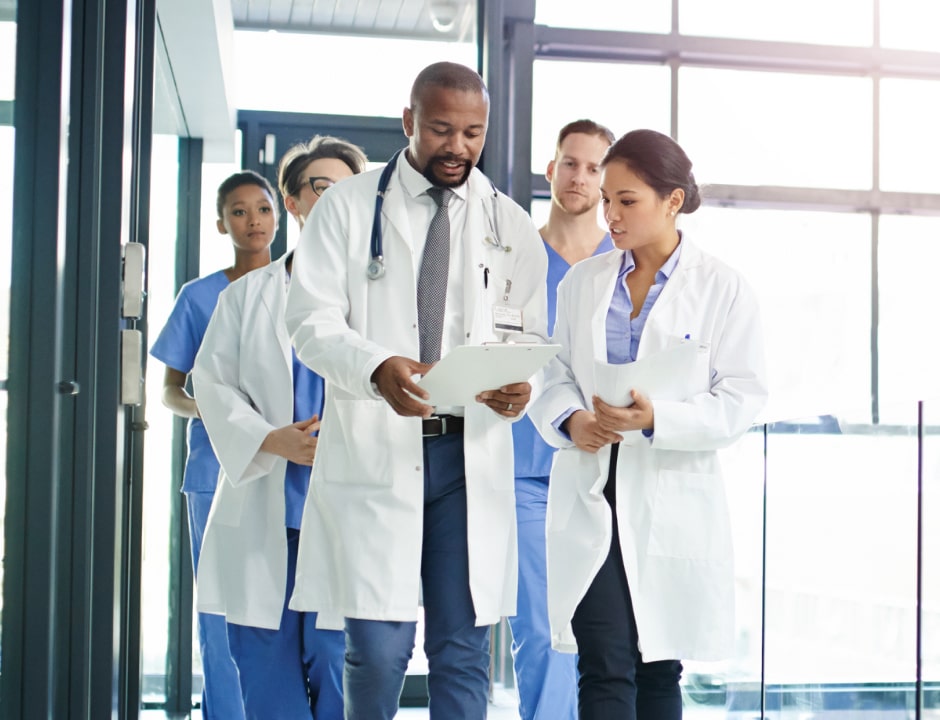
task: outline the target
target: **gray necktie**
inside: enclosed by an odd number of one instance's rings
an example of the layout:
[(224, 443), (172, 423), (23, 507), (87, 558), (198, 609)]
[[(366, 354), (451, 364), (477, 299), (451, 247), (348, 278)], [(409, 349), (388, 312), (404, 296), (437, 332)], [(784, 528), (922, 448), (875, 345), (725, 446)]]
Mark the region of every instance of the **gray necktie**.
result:
[(420, 267), (417, 288), (417, 299), (420, 357), (421, 363), (431, 363), (440, 359), (440, 353), (446, 297), (449, 264), (450, 232), (448, 205), (453, 193), (450, 189), (434, 187), (426, 191), (439, 206), (430, 224)]

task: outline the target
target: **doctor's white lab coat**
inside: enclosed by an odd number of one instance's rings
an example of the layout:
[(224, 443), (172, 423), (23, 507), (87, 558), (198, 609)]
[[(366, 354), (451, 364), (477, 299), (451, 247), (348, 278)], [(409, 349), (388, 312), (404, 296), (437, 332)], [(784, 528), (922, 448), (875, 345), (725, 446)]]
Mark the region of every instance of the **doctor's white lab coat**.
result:
[[(749, 429), (766, 400), (763, 349), (758, 307), (750, 287), (732, 270), (683, 239), (679, 261), (647, 319), (638, 350), (638, 360), (688, 339), (703, 345), (689, 397), (682, 401), (652, 398), (655, 430), (651, 441), (635, 430), (620, 445), (616, 477), (616, 507), (622, 553), (636, 618), (640, 651), (645, 662), (667, 659), (716, 660), (731, 654), (734, 624), (733, 559), (730, 522), (716, 450), (732, 443)], [(550, 619), (554, 648), (574, 653), (577, 649), (569, 621), (607, 555), (612, 535), (611, 512), (603, 493), (609, 471), (610, 445), (593, 455), (579, 450), (551, 424), (569, 408), (592, 409), (595, 359), (606, 363), (606, 317), (623, 253), (616, 250), (575, 265), (559, 286), (555, 340), (564, 347), (545, 377), (545, 390), (529, 412), (546, 441), (558, 447), (551, 474), (546, 528)]]
[(293, 379), (290, 343), (284, 322), (286, 295), (285, 257), (235, 280), (221, 295), (192, 370), (194, 394), (221, 469), (204, 536), (196, 582), (197, 609), (202, 612), (225, 615), (229, 623), (278, 630), (287, 585), (287, 546), (285, 524), (285, 458), (259, 450), (268, 432), (293, 423)]
[[(292, 608), (363, 619), (415, 621), (419, 602), (424, 470), (421, 418), (398, 416), (372, 386), (370, 377), (379, 364), (393, 355), (419, 357), (413, 239), (428, 231), (411, 225), (398, 167), (393, 174), (381, 214), (386, 275), (374, 281), (366, 276), (379, 171), (350, 177), (327, 191), (310, 213), (296, 252), (293, 278), (288, 296), (287, 323), (298, 357), (326, 380), (325, 417), (303, 519)], [(505, 339), (493, 330), (492, 305), (501, 300), (508, 279), (512, 285), (506, 302), (522, 309), (526, 333), (546, 339), (546, 256), (533, 222), (519, 206), (495, 191), (482, 173), (474, 169), (469, 179), (466, 225), (463, 230), (464, 331), (467, 345)], [(517, 555), (511, 425), (484, 405), (477, 403), (465, 407), (464, 437), (470, 580), (477, 625), (491, 624), (516, 611)]]

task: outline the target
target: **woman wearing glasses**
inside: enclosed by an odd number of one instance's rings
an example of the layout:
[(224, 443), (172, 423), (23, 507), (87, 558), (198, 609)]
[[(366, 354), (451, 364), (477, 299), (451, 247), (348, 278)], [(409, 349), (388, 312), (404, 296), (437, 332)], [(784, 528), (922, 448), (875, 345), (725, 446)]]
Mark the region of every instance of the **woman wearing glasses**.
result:
[(331, 136), (316, 136), (308, 142), (295, 145), (287, 151), (280, 162), (278, 182), (286, 210), (294, 217), (302, 229), (307, 216), (317, 200), (328, 187), (346, 177), (363, 172), (367, 159), (360, 148), (345, 141)]
[[(302, 513), (316, 447), (324, 396), (323, 380), (296, 360), (284, 322), (284, 311), (293, 255), (289, 254), (230, 285), (221, 295), (193, 369), (194, 390), (222, 472), (206, 530), (196, 588), (200, 611), (225, 615), (230, 649), (238, 669), (246, 718), (315, 718), (319, 720), (343, 720), (342, 678), (345, 647), (343, 631), (317, 629), (317, 614), (294, 612), (287, 607), (293, 588)], [(300, 225), (328, 186), (365, 169), (366, 159), (361, 149), (342, 140), (320, 136), (290, 149), (280, 164), (279, 183), (286, 207)]]

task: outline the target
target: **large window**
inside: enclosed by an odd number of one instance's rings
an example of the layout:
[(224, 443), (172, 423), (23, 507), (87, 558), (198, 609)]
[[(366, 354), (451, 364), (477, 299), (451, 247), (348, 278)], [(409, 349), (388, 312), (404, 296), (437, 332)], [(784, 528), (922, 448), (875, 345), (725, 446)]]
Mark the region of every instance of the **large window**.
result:
[[(549, 161), (553, 160), (558, 130), (573, 119), (590, 118), (608, 127), (618, 136), (633, 128), (646, 126), (668, 134), (670, 119), (669, 106), (670, 76), (668, 67), (657, 65), (629, 65), (547, 60), (536, 60), (533, 67), (533, 90), (532, 173), (545, 174)], [(558, 88), (564, 88), (564, 102), (559, 102)]]
[(770, 185), (865, 189), (872, 187), (872, 81), (866, 78), (691, 67), (679, 71), (679, 141), (695, 164), (696, 177), (705, 182), (741, 185)]

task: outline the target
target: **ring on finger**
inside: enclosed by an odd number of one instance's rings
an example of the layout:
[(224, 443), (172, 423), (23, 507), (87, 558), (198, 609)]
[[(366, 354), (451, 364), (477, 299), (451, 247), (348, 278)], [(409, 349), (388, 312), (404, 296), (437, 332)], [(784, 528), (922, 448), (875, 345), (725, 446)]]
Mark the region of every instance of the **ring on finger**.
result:
[(507, 409), (506, 407), (507, 412), (512, 410), (513, 405), (510, 401), (510, 403), (507, 403)]

